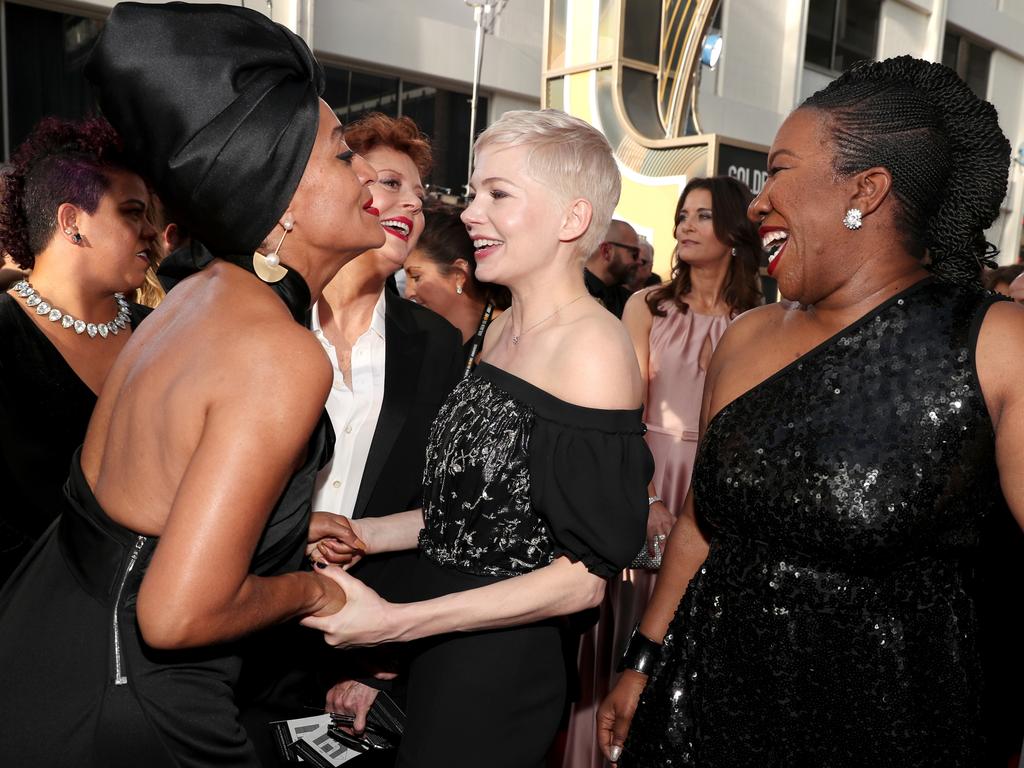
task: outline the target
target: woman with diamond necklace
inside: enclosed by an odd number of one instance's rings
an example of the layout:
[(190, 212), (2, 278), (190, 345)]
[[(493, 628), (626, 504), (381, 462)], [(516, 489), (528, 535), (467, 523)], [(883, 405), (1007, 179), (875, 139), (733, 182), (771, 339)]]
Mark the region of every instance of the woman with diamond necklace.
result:
[[(133, 329), (149, 310), (125, 300), (143, 283), (156, 233), (145, 214), (151, 199), (145, 183), (119, 159), (119, 142), (111, 126), (99, 118), (76, 124), (52, 118), (42, 121), (14, 155), (12, 171), (6, 176), (0, 216), (0, 245), (21, 268), (32, 272), (0, 297), (0, 445), (0, 485), (6, 494), (0, 524), (0, 585), (6, 580), (32, 545), (55, 518), (73, 451), (81, 444), (99, 392), (114, 361)], [(31, 408), (32, 421), (21, 424), (19, 408)]]
[(480, 365), (455, 388), (434, 421), (427, 449), (422, 509), (351, 522), (369, 554), (419, 548), (412, 602), (390, 603), (337, 566), (321, 571), (341, 583), (350, 602), (336, 616), (304, 619), (306, 625), (325, 631), (327, 642), (342, 647), (417, 640), (409, 672), (406, 727), (397, 761), (398, 766), (541, 766), (556, 732), (565, 702), (566, 678), (561, 618), (599, 603), (608, 578), (615, 577), (643, 545), (647, 512), (646, 487), (653, 467), (641, 424), (641, 381), (633, 349), (623, 326), (588, 296), (583, 279), (583, 260), (605, 231), (618, 196), (619, 176), (607, 140), (589, 125), (556, 110), (507, 113), (477, 139), (472, 203), (461, 216), (475, 245), (478, 278), (510, 288), (513, 307), (489, 326)]

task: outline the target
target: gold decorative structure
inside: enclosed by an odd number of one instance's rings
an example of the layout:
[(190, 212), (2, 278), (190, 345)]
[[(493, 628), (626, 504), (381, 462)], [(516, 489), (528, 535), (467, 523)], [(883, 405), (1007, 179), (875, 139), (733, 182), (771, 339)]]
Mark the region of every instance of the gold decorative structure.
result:
[(764, 170), (766, 147), (713, 134), (686, 135), (703, 41), (721, 0), (545, 0), (542, 104), (562, 109), (589, 122), (604, 133), (613, 147), (624, 180), (617, 215), (631, 223), (655, 245), (655, 270), (668, 277), (674, 243), (672, 218), (679, 193), (689, 177), (731, 172), (750, 184), (751, 177)]

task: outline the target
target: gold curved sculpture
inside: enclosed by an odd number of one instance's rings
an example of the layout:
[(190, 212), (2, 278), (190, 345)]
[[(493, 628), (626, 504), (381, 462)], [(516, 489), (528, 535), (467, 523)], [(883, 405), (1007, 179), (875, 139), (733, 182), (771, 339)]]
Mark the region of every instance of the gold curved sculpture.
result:
[(546, 15), (542, 101), (545, 106), (556, 107), (588, 121), (603, 132), (613, 147), (623, 178), (623, 191), (616, 214), (630, 222), (655, 245), (656, 268), (664, 275), (670, 267), (673, 242), (672, 219), (678, 195), (689, 178), (717, 173), (721, 146), (737, 147), (755, 157), (765, 148), (712, 135), (686, 135), (694, 84), (703, 42), (721, 0), (545, 0)]

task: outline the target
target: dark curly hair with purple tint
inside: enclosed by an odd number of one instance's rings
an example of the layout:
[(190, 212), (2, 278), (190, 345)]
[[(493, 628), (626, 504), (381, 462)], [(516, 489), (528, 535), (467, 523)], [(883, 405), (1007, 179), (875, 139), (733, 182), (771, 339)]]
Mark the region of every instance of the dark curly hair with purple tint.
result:
[(50, 117), (42, 119), (13, 155), (10, 170), (4, 175), (2, 197), (0, 201), (0, 250), (6, 251), (20, 268), (29, 270), (34, 264), (35, 256), (49, 244), (57, 228), (57, 208), (64, 203), (70, 203), (91, 214), (95, 212), (104, 193), (109, 187), (108, 171), (115, 170), (133, 172), (122, 156), (120, 139), (110, 124), (102, 118), (73, 121)]

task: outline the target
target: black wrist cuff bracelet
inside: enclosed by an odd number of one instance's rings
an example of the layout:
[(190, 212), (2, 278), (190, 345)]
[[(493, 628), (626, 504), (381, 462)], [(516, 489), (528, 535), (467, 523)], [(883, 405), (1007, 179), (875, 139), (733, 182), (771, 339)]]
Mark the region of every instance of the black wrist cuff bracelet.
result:
[(617, 667), (619, 673), (629, 669), (649, 676), (660, 658), (663, 645), (654, 642), (641, 633), (638, 624), (633, 631), (624, 653)]

